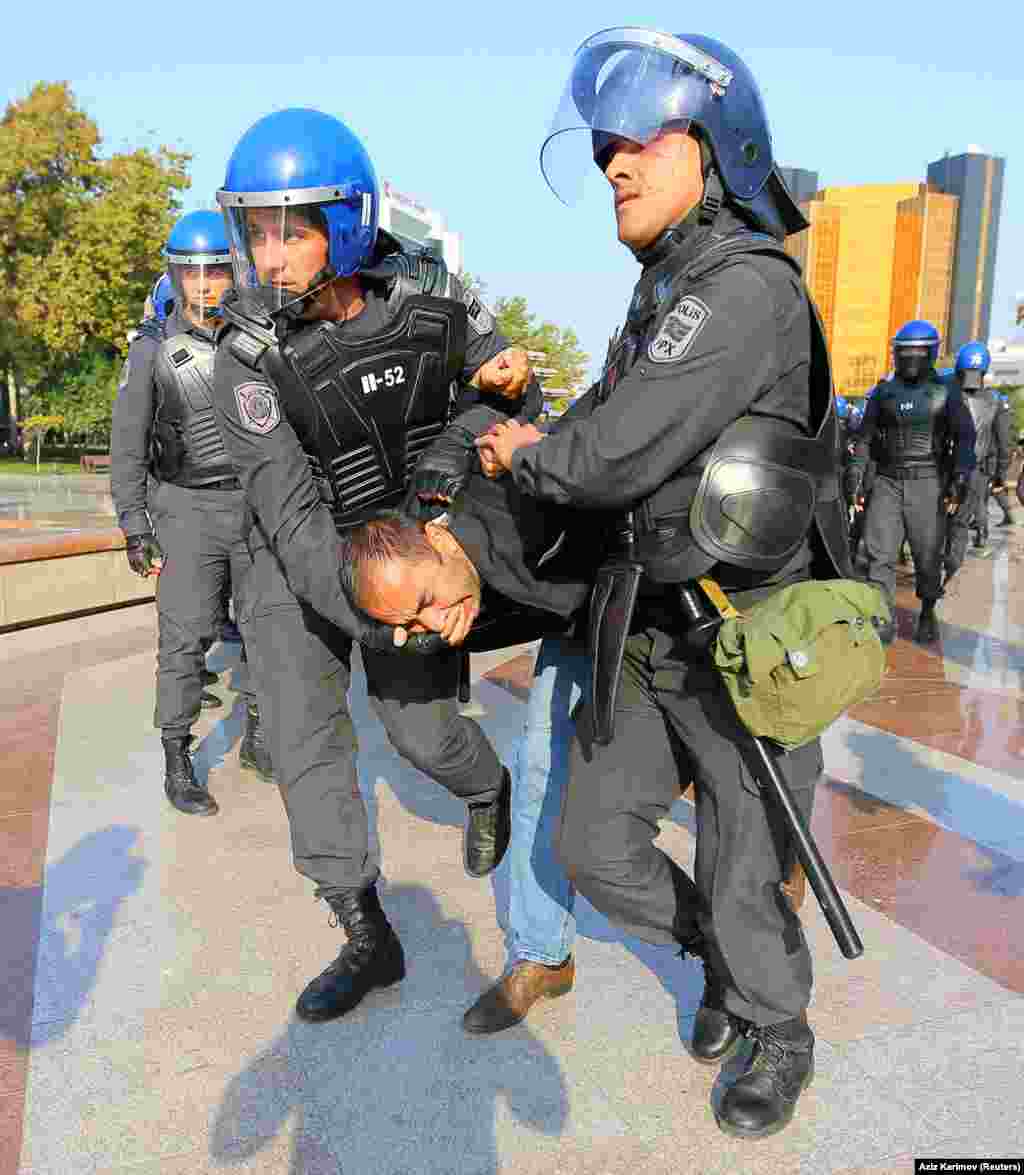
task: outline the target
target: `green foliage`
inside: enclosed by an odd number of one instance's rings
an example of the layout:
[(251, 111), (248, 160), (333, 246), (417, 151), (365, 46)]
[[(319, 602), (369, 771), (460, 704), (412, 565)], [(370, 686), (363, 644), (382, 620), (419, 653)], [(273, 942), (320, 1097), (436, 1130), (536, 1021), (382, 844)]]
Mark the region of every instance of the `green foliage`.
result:
[(581, 386), (585, 377), (589, 356), (580, 349), (578, 337), (570, 327), (563, 328), (549, 322), (536, 323), (536, 316), (530, 313), (524, 297), (498, 298), (494, 305), (494, 312), (498, 328), (511, 343), (533, 351), (543, 351), (547, 357), (542, 366), (554, 369), (552, 374), (540, 377), (543, 385), (575, 391)]
[(109, 444), (113, 405), (116, 398), (122, 361), (102, 351), (88, 353), (69, 371), (61, 387), (59, 398), (63, 406), (65, 432), (70, 438)]
[(1008, 396), (1012, 415), (1011, 436), (1011, 443), (1016, 443), (1017, 437), (1024, 435), (1024, 387), (1018, 386), (1005, 386), (997, 389), (1000, 393)]
[(137, 323), (148, 290), (163, 268), (161, 249), (180, 208), (179, 195), (188, 185), (188, 155), (162, 147), (101, 156), (99, 127), (80, 109), (66, 83), (38, 83), (26, 98), (9, 103), (0, 122), (0, 378), (13, 377), (24, 410), (40, 413), (66, 411), (67, 426), (78, 434), (108, 434), (114, 370), (127, 350), (127, 332)]

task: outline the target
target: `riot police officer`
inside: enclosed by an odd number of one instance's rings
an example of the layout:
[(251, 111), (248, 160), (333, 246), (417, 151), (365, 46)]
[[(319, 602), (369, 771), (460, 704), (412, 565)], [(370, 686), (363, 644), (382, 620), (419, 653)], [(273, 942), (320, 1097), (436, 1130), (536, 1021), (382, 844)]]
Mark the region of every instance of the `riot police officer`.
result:
[[(261, 118), (242, 137), (231, 156), (219, 199), (228, 222), (239, 297), (225, 305), (226, 328), (219, 340), (215, 395), (226, 442), (239, 468), (254, 522), (249, 535), (250, 565), (238, 620), (267, 708), (267, 729), (289, 821), (295, 867), (315, 883), (349, 938), (337, 959), (298, 997), (297, 1013), (306, 1020), (327, 1020), (351, 1010), (370, 989), (395, 983), (405, 974), (402, 948), (382, 909), (376, 887), (380, 868), (369, 852), (366, 809), (357, 786), (354, 733), (346, 702), (353, 639), (360, 641), (371, 701), (398, 752), (468, 803), (463, 862), (471, 876), (484, 876), (496, 867), (508, 844), (510, 778), (480, 728), (456, 708), (461, 654), (452, 648), (430, 657), (396, 653), (394, 631), (356, 617), (344, 595), (338, 574), (337, 533), (375, 508), (399, 504), (418, 456), (447, 426), (456, 385), (517, 411), (530, 378), (524, 351), (509, 348), (479, 300), (461, 290), (442, 262), (424, 254), (407, 254), (378, 226), (379, 194), (374, 168), (362, 143), (340, 120), (314, 110), (290, 109)], [(443, 637), (460, 641), (475, 617), (466, 609), (453, 609)]]
[(914, 638), (923, 644), (939, 638), (935, 607), (941, 595), (942, 562), (947, 533), (947, 517), (965, 503), (974, 462), (974, 426), (958, 386), (942, 382), (934, 369), (940, 340), (933, 324), (914, 319), (900, 328), (893, 340), (894, 376), (877, 385), (867, 403), (854, 456), (847, 474), (847, 493), (854, 498), (862, 498), (864, 472), (873, 440), (879, 436), (878, 470), (863, 528), (868, 561), (866, 578), (882, 587), (892, 604), (895, 599), (896, 565), (904, 535), (909, 541), (915, 569), (916, 593), (922, 604)]
[[(1004, 483), (1008, 458), (1008, 437), (997, 438), (997, 426), (1001, 413), (1000, 398), (983, 384), (990, 362), (989, 350), (980, 342), (970, 342), (961, 347), (956, 358), (953, 377), (960, 388), (973, 420), (976, 435), (975, 444), (976, 467), (970, 477), (970, 486), (967, 500), (950, 520), (950, 534), (945, 565), (947, 581), (961, 566), (966, 552), (971, 522), (978, 528), (977, 548), (982, 549), (987, 539), (987, 516), (991, 477), (995, 474), (998, 483)], [(1001, 450), (999, 440), (1004, 441)]]
[[(558, 850), (578, 890), (625, 932), (702, 958), (706, 983), (690, 1047), (697, 1060), (713, 1064), (732, 1054), (744, 1030), (756, 1041), (748, 1062), (714, 1110), (722, 1131), (753, 1139), (785, 1127), (811, 1075), (814, 1037), (805, 1017), (811, 990), (811, 958), (797, 916), (780, 892), (789, 845), (764, 803), (744, 752), (744, 736), (713, 667), (683, 648), (680, 585), (712, 574), (741, 608), (790, 583), (848, 570), (848, 538), (839, 485), (838, 435), (825, 339), (798, 270), (780, 241), (806, 225), (775, 168), (766, 116), (755, 79), (738, 55), (709, 37), (620, 27), (584, 41), (542, 155), (542, 168), (555, 193), (568, 200), (580, 176), (596, 165), (612, 188), (618, 236), (643, 266), (621, 333), (599, 384), (550, 437), (513, 422), (477, 442), (486, 460), (510, 471), (521, 490), (546, 499), (609, 512), (608, 534), (623, 537), (619, 555), (599, 575), (591, 618), (594, 689), (578, 720)], [(690, 778), (696, 779), (697, 853), (694, 879), (653, 843), (661, 819)], [(818, 740), (777, 761), (806, 814), (823, 765)]]
[[(219, 636), (224, 585), (245, 553), (243, 538), (244, 501), (237, 475), (221, 440), (211, 403), (215, 332), (221, 296), (232, 286), (230, 255), (223, 219), (212, 211), (196, 211), (179, 219), (165, 246), (171, 299), (158, 281), (152, 296), (154, 315), (144, 321), (131, 347), (113, 415), (111, 485), (130, 565), (138, 575), (159, 574), (157, 604), (159, 629), (156, 724), (161, 730), (166, 764), (165, 791), (172, 806), (186, 814), (213, 815), (219, 808), (205, 784), (195, 777), (190, 756), (191, 729), (202, 705), (202, 684), (216, 678), (205, 670), (204, 654)], [(239, 759), (268, 778), (272, 777), (255, 700), (246, 686), (247, 724)]]

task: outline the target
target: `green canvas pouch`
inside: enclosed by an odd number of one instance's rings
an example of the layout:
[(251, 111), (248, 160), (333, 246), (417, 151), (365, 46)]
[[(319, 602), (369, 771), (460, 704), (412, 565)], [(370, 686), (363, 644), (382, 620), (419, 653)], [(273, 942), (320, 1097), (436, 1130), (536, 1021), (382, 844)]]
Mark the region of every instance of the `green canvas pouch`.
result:
[(849, 707), (876, 694), (886, 667), (886, 652), (876, 630), (889, 621), (889, 608), (881, 591), (870, 584), (851, 580), (810, 581), (788, 587), (757, 603), (744, 613), (723, 621), (711, 653), (742, 722), (755, 736), (768, 739), (789, 750), (815, 739)]

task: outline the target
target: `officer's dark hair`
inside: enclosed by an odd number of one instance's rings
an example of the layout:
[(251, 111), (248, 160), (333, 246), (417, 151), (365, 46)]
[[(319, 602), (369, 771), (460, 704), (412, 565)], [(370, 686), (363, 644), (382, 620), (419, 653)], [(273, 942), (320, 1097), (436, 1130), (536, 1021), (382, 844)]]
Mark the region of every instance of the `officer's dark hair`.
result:
[(439, 556), (427, 537), (424, 523), (394, 510), (382, 510), (356, 526), (344, 531), (339, 537), (340, 575), (342, 585), (350, 602), (357, 608), (361, 607), (359, 595), (361, 578), (372, 565), (380, 565), (395, 559), (405, 559), (415, 561), (439, 561)]

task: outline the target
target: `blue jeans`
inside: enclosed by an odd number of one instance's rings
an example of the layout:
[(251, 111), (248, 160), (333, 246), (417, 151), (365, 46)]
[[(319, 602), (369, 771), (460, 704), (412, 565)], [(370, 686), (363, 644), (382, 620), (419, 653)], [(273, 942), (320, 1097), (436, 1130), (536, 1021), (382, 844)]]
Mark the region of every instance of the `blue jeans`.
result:
[(548, 964), (561, 964), (572, 951), (575, 935), (573, 911), (575, 891), (555, 855), (555, 843), (569, 772), (569, 755), (574, 729), (572, 713), (590, 682), (590, 660), (580, 644), (554, 637), (544, 639), (537, 657), (523, 734), (517, 747), (512, 780), (511, 809), (510, 874), (508, 949), (510, 957)]

